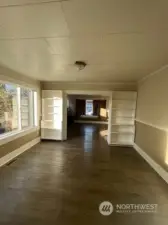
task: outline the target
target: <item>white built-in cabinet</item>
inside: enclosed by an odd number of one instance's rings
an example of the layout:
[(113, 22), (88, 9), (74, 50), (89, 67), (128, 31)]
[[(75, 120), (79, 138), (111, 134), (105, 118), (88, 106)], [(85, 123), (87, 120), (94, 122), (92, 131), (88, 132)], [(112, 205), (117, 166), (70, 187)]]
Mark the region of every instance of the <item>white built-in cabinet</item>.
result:
[(42, 111), (41, 130), (41, 137), (42, 139), (59, 140), (64, 140), (65, 132), (65, 126), (63, 121), (64, 115), (64, 111), (66, 107), (64, 104), (67, 101), (64, 101), (64, 95), (63, 91), (51, 90), (43, 90), (42, 93)]
[[(109, 102), (109, 113), (108, 134), (108, 138), (107, 140), (109, 145), (115, 145), (132, 146), (134, 142), (135, 130), (135, 119), (136, 105), (137, 93), (132, 91), (112, 91)], [(63, 91), (55, 90), (42, 90), (42, 109), (41, 132), (41, 139), (62, 140), (67, 140), (67, 95)]]
[(133, 145), (135, 132), (135, 119), (137, 92), (119, 91), (114, 91), (112, 92), (111, 107), (111, 117), (110, 122), (111, 126), (109, 130), (110, 132), (110, 139), (109, 137), (110, 143), (108, 144), (117, 145), (124, 145), (129, 146)]

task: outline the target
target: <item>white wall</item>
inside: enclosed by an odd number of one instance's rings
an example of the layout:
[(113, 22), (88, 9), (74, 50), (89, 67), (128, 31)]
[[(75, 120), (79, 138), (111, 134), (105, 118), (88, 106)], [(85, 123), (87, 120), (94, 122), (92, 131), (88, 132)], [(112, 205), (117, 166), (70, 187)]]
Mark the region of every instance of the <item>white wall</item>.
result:
[(137, 86), (135, 82), (131, 83), (94, 83), (76, 82), (42, 82), (42, 89), (45, 90), (77, 90), (94, 91), (112, 91), (117, 90), (132, 91), (137, 90)]
[(167, 67), (162, 70), (159, 71), (152, 76), (150, 76), (142, 82), (139, 85), (138, 93), (137, 108), (136, 118), (141, 121), (164, 129), (168, 129), (168, 67)]
[(156, 162), (168, 172), (168, 67), (165, 67), (145, 79), (139, 84), (137, 105), (137, 109), (136, 118), (137, 118), (136, 125), (136, 133), (135, 142), (137, 146), (141, 149), (151, 158)]

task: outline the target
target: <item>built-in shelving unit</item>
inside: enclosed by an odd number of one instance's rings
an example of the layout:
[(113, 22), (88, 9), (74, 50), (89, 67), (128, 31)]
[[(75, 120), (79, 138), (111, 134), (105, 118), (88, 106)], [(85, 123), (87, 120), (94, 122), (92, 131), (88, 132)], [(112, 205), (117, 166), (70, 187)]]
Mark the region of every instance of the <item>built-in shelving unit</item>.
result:
[(126, 145), (130, 146), (133, 145), (135, 132), (135, 127), (134, 123), (135, 117), (136, 103), (137, 93), (135, 92), (130, 92), (124, 91), (122, 92), (118, 91), (114, 91), (112, 94), (112, 109), (111, 128), (111, 144), (114, 145)]
[(22, 96), (21, 99), (21, 124), (23, 128), (26, 127), (28, 127), (30, 124), (30, 120), (29, 122), (30, 118), (30, 109), (29, 111), (30, 106), (29, 97)]
[(47, 90), (43, 90), (42, 93), (42, 112), (41, 131), (41, 135), (42, 139), (61, 140), (62, 140), (62, 130), (63, 110), (63, 105), (62, 92), (60, 91)]

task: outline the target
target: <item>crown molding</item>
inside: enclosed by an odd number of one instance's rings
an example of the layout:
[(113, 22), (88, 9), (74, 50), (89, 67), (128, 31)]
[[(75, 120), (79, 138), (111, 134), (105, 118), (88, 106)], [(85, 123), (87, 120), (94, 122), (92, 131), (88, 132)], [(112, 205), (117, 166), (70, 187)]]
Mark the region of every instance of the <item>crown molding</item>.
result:
[(22, 7), (34, 5), (40, 5), (54, 3), (61, 3), (66, 1), (70, 1), (68, 0), (47, 0), (49, 1), (35, 2), (21, 3), (12, 3), (14, 4), (10, 3), (12, 4), (7, 3), (3, 5), (0, 5), (0, 8), (6, 8), (13, 7), (11, 8), (16, 7)]
[(104, 86), (109, 85), (130, 85), (128, 86), (132, 85), (134, 86), (138, 83), (134, 82), (86, 82), (82, 81), (84, 82), (80, 81), (81, 82), (77, 81), (41, 81), (42, 85), (44, 83), (61, 84), (78, 84), (93, 85), (106, 85)]
[(143, 82), (153, 76), (158, 74), (160, 72), (168, 68), (168, 64), (167, 64), (163, 66), (157, 70), (156, 70), (153, 72), (147, 75), (140, 79), (139, 79), (137, 83), (139, 84)]

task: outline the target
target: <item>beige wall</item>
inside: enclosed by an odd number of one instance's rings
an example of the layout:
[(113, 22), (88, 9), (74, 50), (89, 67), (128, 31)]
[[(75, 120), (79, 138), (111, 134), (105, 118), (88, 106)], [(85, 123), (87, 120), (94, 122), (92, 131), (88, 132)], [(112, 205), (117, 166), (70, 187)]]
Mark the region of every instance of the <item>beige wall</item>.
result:
[(136, 120), (137, 118), (136, 126), (136, 130), (135, 143), (151, 157), (158, 163), (168, 171), (168, 69), (166, 66), (165, 68), (157, 72), (151, 76), (144, 80), (139, 84), (138, 93), (137, 107)]
[(1, 65), (0, 66), (0, 80), (2, 81), (6, 81), (10, 82), (15, 83), (29, 87), (34, 87), (34, 88), (39, 90), (40, 88), (40, 82), (34, 79), (32, 79), (28, 77), (21, 75), (23, 74), (16, 73), (16, 72)]
[[(37, 81), (24, 76), (4, 67), (0, 66), (0, 81), (8, 82), (17, 84), (34, 89), (36, 92), (37, 90), (38, 102), (38, 108), (37, 106), (38, 114), (38, 118), (39, 124), (37, 125), (40, 125), (41, 107), (41, 89), (40, 82)], [(0, 157), (1, 157), (11, 152), (25, 144), (30, 141), (36, 138), (40, 135), (39, 132), (39, 128), (38, 130), (16, 139), (12, 141), (2, 145), (0, 145)]]
[(33, 140), (38, 137), (39, 137), (39, 130), (34, 132), (33, 132), (24, 136), (14, 140), (5, 144), (0, 146), (0, 158), (13, 151), (17, 149), (23, 145)]
[(123, 90), (127, 91), (128, 90), (133, 91), (137, 89), (137, 85), (134, 83), (112, 83), (114, 84), (108, 83), (110, 84), (104, 83), (91, 83), (67, 82), (42, 82), (42, 90), (83, 90), (100, 91), (105, 91), (118, 90), (122, 91)]

